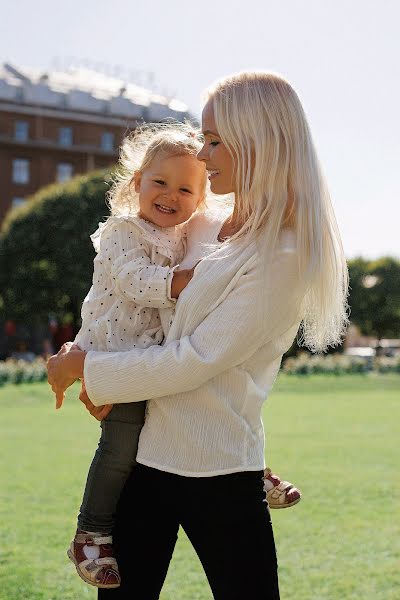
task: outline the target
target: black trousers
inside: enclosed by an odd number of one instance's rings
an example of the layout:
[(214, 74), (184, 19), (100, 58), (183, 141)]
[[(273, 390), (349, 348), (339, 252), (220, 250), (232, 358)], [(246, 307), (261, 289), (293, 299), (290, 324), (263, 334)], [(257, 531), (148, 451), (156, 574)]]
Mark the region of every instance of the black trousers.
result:
[(262, 471), (246, 472), (203, 478), (185, 477), (160, 471), (138, 464), (133, 470), (122, 493), (117, 509), (117, 516), (113, 534), (116, 554), (122, 577), (122, 586), (114, 590), (99, 590), (98, 600), (155, 600), (159, 597), (176, 542), (179, 526), (183, 527), (200, 559), (208, 579), (215, 600), (279, 600), (276, 553), (269, 511), (263, 490)]

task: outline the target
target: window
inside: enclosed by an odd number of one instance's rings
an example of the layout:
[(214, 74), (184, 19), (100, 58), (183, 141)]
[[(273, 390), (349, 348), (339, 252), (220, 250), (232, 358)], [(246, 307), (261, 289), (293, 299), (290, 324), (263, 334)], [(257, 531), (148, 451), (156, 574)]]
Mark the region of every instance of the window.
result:
[(59, 144), (64, 146), (68, 146), (72, 145), (73, 141), (72, 128), (70, 127), (60, 127), (59, 130), (59, 134), (58, 138)]
[(14, 197), (12, 200), (12, 208), (15, 208), (25, 203), (26, 201), (24, 198), (20, 197)]
[(113, 151), (114, 147), (114, 134), (110, 132), (103, 132), (101, 138), (101, 149), (107, 151)]
[(12, 179), (13, 183), (21, 184), (25, 184), (29, 183), (30, 173), (30, 168), (29, 160), (25, 159), (14, 159), (12, 163)]
[(68, 181), (72, 177), (73, 173), (73, 167), (71, 164), (67, 163), (59, 163), (57, 166), (57, 181), (61, 183), (64, 182)]
[(19, 141), (27, 141), (28, 139), (29, 130), (29, 126), (28, 122), (24, 121), (16, 121), (15, 124), (14, 134), (14, 138)]

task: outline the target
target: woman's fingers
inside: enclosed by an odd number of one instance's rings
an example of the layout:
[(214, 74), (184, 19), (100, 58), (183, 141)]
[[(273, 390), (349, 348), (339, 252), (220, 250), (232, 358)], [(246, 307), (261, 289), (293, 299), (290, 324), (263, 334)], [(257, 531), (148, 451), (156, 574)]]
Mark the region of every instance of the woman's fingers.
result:
[(88, 396), (85, 388), (83, 383), (81, 391), (79, 395), (79, 398), (91, 415), (100, 421), (104, 419), (109, 414), (112, 409), (112, 405), (106, 405), (98, 407), (93, 404), (90, 400)]
[(56, 397), (56, 409), (58, 409), (62, 406), (64, 398), (64, 392), (74, 381), (67, 377), (63, 371), (62, 366), (62, 362), (61, 355), (58, 354), (53, 356), (49, 359), (47, 364), (48, 374), (48, 381)]
[(92, 415), (96, 418), (101, 421), (105, 419), (111, 411), (113, 407), (113, 405), (105, 405), (101, 407), (96, 407), (97, 411), (95, 415)]
[(89, 398), (84, 385), (84, 383), (82, 380), (82, 385), (81, 390), (79, 396), (80, 401), (85, 405), (86, 409), (90, 412), (95, 407)]
[(71, 342), (68, 342), (63, 345), (58, 353), (50, 357), (47, 362), (48, 378), (48, 382), (56, 396), (56, 409), (59, 409), (62, 405), (64, 397), (64, 393), (83, 373), (85, 354), (75, 345)]
[(60, 390), (55, 390), (53, 389), (54, 392), (56, 397), (56, 409), (62, 408), (60, 407), (62, 406), (64, 399), (64, 391)]

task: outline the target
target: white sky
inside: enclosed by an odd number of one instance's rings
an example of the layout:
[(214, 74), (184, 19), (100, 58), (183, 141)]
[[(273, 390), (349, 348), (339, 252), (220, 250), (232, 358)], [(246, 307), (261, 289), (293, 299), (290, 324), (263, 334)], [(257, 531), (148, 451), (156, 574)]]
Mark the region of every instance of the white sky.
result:
[(389, 254), (400, 256), (400, 39), (399, 31), (400, 7), (398, 0), (216, 0), (156, 0), (140, 3), (134, 0), (70, 0), (66, 2), (19, 0), (15, 2), (0, 0), (0, 61), (10, 61), (18, 65), (51, 68), (56, 57), (75, 57), (112, 65), (120, 65), (128, 70), (138, 69), (153, 72), (160, 89), (167, 89), (190, 106), (195, 115), (201, 112), (201, 92), (213, 81), (234, 71), (257, 68), (282, 73), (293, 84), (303, 101), (327, 177), (348, 257), (362, 255), (371, 258)]

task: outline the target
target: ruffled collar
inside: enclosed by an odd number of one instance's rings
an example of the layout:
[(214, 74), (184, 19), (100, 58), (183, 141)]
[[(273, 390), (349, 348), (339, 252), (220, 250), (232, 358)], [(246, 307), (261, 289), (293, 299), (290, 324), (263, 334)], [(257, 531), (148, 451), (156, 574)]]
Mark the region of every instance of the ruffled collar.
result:
[(184, 224), (172, 227), (162, 228), (136, 215), (128, 217), (129, 221), (134, 222), (137, 227), (141, 229), (146, 239), (155, 245), (173, 250), (177, 247), (181, 240), (186, 234), (186, 229)]
[(124, 221), (131, 223), (138, 229), (140, 229), (144, 239), (159, 249), (170, 258), (180, 245), (182, 238), (186, 238), (187, 234), (186, 229), (186, 225), (182, 224), (174, 227), (162, 228), (158, 227), (152, 223), (135, 215), (116, 215), (110, 217), (104, 222), (99, 224), (99, 228), (90, 236), (96, 251), (98, 252), (100, 247), (100, 237), (108, 230), (110, 226), (119, 222)]

